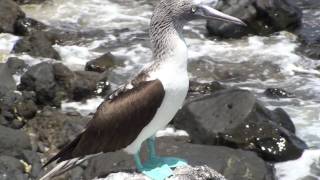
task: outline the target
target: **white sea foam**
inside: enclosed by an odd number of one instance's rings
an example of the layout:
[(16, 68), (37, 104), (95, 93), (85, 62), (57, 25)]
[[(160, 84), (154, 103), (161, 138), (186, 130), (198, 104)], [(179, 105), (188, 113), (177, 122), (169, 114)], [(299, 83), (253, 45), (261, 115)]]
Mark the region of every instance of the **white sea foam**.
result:
[(63, 102), (61, 105), (61, 107), (62, 111), (67, 112), (77, 111), (78, 112), (82, 115), (85, 116), (89, 115), (90, 113), (94, 113), (99, 105), (103, 102), (103, 98), (98, 98), (100, 97), (96, 98), (89, 99), (84, 102)]
[(302, 179), (308, 175), (309, 175), (317, 179), (317, 175), (312, 173), (311, 168), (312, 164), (319, 164), (320, 156), (320, 150), (306, 150), (301, 157), (297, 160), (290, 161), (282, 163), (278, 163), (275, 165), (277, 170), (276, 171), (277, 177), (281, 179), (282, 180), (297, 180)]

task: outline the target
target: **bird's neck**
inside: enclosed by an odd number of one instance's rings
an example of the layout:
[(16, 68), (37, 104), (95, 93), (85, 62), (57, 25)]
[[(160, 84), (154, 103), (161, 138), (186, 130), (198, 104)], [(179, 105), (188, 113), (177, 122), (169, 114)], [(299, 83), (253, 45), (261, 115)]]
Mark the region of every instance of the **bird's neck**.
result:
[[(157, 17), (159, 18), (152, 18), (150, 25), (150, 37), (152, 45), (153, 60), (158, 61), (163, 61), (167, 60), (174, 61), (186, 61), (187, 57), (187, 47), (184, 40), (182, 36), (182, 33), (183, 27), (177, 23), (166, 18), (161, 18)], [(179, 62), (182, 63), (187, 63), (185, 62)]]

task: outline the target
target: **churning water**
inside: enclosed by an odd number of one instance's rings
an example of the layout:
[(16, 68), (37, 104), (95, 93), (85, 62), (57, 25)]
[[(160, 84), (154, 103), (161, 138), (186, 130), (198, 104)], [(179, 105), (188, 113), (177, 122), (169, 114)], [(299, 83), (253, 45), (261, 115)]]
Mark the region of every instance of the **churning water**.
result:
[[(310, 147), (299, 160), (276, 164), (277, 177), (282, 180), (295, 180), (308, 176), (320, 178), (319, 172), (314, 169), (320, 166), (320, 72), (314, 69), (320, 62), (309, 59), (295, 52), (295, 48), (298, 46), (297, 37), (289, 32), (281, 32), (268, 37), (251, 36), (236, 40), (221, 41), (212, 39), (206, 37), (205, 22), (201, 21), (192, 23), (185, 28), (185, 39), (189, 47), (189, 70), (191, 78), (202, 82), (218, 80), (228, 85), (233, 85), (253, 91), (259, 99), (272, 109), (279, 107), (284, 108), (290, 115), (296, 126), (298, 136), (307, 142)], [(138, 0), (131, 1), (123, 0), (53, 0), (40, 5), (32, 5), (24, 6), (23, 9), (28, 16), (43, 22), (62, 29), (87, 31), (99, 29), (105, 32), (103, 37), (95, 38), (88, 38), (84, 41), (62, 45), (53, 46), (60, 54), (64, 63), (73, 69), (83, 69), (86, 62), (108, 51), (117, 56), (126, 57), (126, 66), (117, 68), (114, 74), (120, 77), (114, 78), (113, 83), (118, 84), (122, 83), (146, 64), (150, 62), (151, 53), (148, 35), (148, 29), (149, 19), (152, 13), (153, 5), (158, 1)], [(89, 99), (86, 104), (67, 102), (63, 104), (63, 110), (68, 110), (75, 107), (83, 114), (87, 114), (95, 110), (102, 100), (101, 98)], [(7, 34), (0, 34), (0, 61), (11, 55), (10, 52), (18, 37)], [(267, 99), (262, 92), (269, 87), (283, 88), (295, 94), (295, 98), (285, 99)], [(30, 65), (40, 62), (26, 55), (25, 55), (21, 55)], [(169, 128), (170, 133), (175, 131)]]

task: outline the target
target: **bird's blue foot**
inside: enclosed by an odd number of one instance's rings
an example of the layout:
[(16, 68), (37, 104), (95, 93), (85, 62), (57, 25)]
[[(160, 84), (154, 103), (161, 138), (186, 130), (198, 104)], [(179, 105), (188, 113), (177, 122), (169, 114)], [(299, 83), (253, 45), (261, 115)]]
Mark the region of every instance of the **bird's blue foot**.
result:
[(168, 177), (172, 175), (173, 173), (170, 167), (166, 164), (154, 161), (149, 161), (143, 164), (142, 164), (138, 153), (134, 155), (135, 162), (138, 170), (142, 173), (154, 180), (164, 180)]

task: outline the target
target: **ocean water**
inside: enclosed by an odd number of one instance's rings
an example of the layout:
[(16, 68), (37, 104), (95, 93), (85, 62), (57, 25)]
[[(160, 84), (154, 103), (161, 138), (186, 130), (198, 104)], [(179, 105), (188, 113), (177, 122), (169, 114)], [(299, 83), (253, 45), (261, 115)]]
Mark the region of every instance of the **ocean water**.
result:
[[(320, 65), (320, 61), (312, 60), (294, 51), (299, 44), (295, 35), (288, 32), (280, 32), (268, 37), (251, 36), (236, 40), (230, 40), (220, 41), (206, 37), (205, 21), (191, 22), (185, 29), (185, 39), (189, 49), (189, 70), (191, 78), (203, 82), (218, 80), (228, 85), (236, 86), (253, 91), (264, 104), (271, 109), (280, 107), (286, 110), (296, 125), (298, 136), (307, 142), (311, 150), (306, 151), (300, 159), (283, 163), (276, 164), (276, 173), (279, 180), (300, 180), (308, 176), (320, 179), (320, 174), (316, 168), (320, 163), (320, 71), (315, 70), (315, 67)], [(124, 82), (150, 61), (151, 54), (148, 33), (149, 19), (152, 13), (153, 5), (158, 1), (137, 0), (133, 1), (119, 0), (52, 0), (40, 5), (27, 5), (22, 7), (28, 16), (43, 22), (62, 29), (87, 31), (94, 30), (104, 30), (105, 36), (101, 38), (89, 38), (83, 43), (63, 45), (55, 45), (54, 48), (60, 53), (63, 63), (73, 69), (83, 69), (87, 61), (109, 51), (115, 55), (124, 57), (126, 66), (117, 68), (114, 72), (114, 77), (110, 79), (116, 85)], [(7, 34), (0, 34), (0, 62), (11, 56), (20, 56), (27, 60), (28, 64), (32, 65), (41, 61), (24, 54), (10, 54), (11, 49), (19, 37)], [(95, 98), (82, 103), (76, 102), (64, 102), (62, 106), (63, 110), (68, 111), (76, 110), (85, 115), (92, 113), (103, 99)], [(263, 96), (263, 91), (270, 87), (282, 88), (295, 94), (295, 98), (285, 99), (270, 99)], [(158, 133), (158, 137), (166, 134), (175, 135), (187, 135), (182, 131), (177, 131), (170, 127)], [(51, 59), (42, 59), (49, 62)]]

